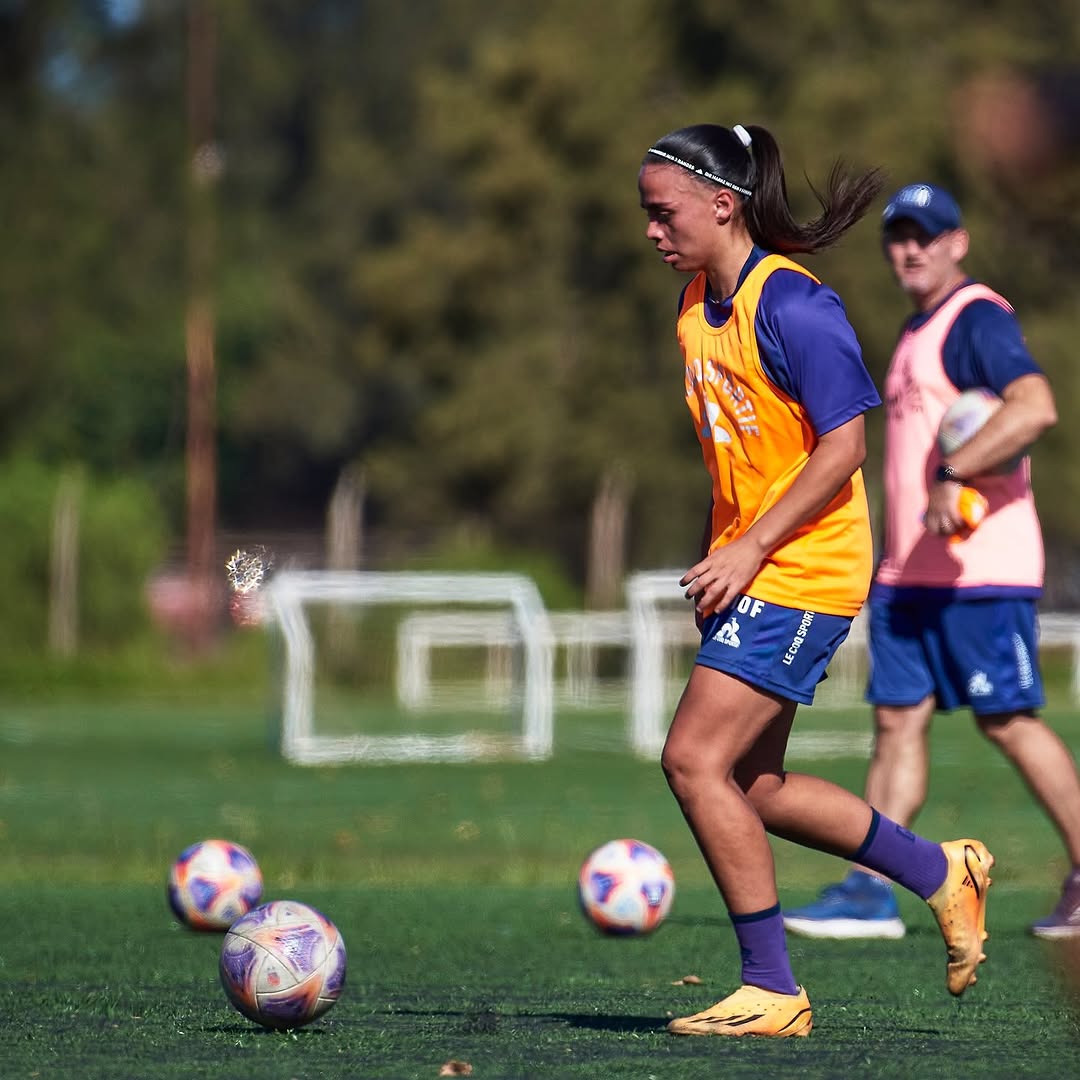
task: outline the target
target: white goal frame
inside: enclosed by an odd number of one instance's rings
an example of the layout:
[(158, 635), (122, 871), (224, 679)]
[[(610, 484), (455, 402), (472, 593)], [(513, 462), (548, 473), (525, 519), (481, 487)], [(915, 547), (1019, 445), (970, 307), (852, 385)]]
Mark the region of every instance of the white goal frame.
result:
[(456, 573), (393, 571), (282, 571), (266, 587), (266, 597), (285, 644), (285, 668), (280, 744), (283, 757), (296, 764), (415, 761), (470, 761), (492, 754), (493, 741), (481, 734), (434, 736), (412, 735), (375, 735), (329, 736), (315, 733), (315, 647), (305, 606), (318, 602), (359, 606), (383, 603), (506, 605), (523, 647), (525, 660), (521, 735), (499, 744), (528, 759), (541, 760), (551, 756), (553, 739), (553, 639), (549, 618), (534, 581), (525, 575), (510, 573)]
[[(509, 612), (499, 611), (447, 612), (435, 610), (418, 610), (401, 621), (398, 628), (395, 682), (398, 700), (407, 711), (432, 708), (449, 701), (445, 686), (435, 693), (431, 678), (433, 650), (472, 646), (485, 649), (487, 658), (484, 680), (484, 700), (495, 705), (506, 700), (510, 690), (508, 651), (522, 644), (520, 632)], [(553, 689), (556, 704), (578, 709), (621, 706), (627, 694), (626, 680), (603, 680), (596, 674), (598, 649), (607, 648), (628, 650), (633, 643), (629, 617), (626, 611), (569, 610), (548, 612), (557, 669), (559, 651), (565, 653), (565, 676), (553, 675)], [(618, 681), (618, 688), (614, 693), (609, 683)]]
[(486, 652), (483, 700), (495, 706), (506, 703), (511, 693), (510, 650), (522, 644), (522, 635), (510, 611), (445, 611), (422, 609), (411, 613), (402, 620), (397, 629), (395, 683), (397, 699), (406, 710), (413, 711), (432, 708), (447, 697), (444, 688), (436, 695), (431, 684), (432, 651), (436, 648), (459, 647), (483, 647)]
[[(701, 643), (692, 608), (679, 581), (685, 570), (646, 570), (632, 575), (626, 581), (626, 596), (632, 625), (631, 680), (629, 737), (633, 751), (641, 757), (653, 758), (662, 750), (671, 716), (667, 689), (673, 674), (670, 661), (672, 650), (679, 647), (696, 648)], [(847, 638), (838, 650), (830, 666), (831, 684), (818, 708), (836, 707), (829, 700), (846, 703), (845, 698), (861, 699), (860, 661), (866, 651), (866, 617), (862, 613), (854, 619)], [(685, 614), (670, 605), (682, 602)]]
[[(632, 630), (630, 714), (629, 732), (631, 746), (635, 754), (644, 758), (654, 758), (663, 749), (669, 717), (667, 708), (668, 654), (672, 645), (700, 643), (692, 608), (679, 581), (686, 570), (671, 569), (636, 572), (627, 579), (625, 589)], [(681, 600), (685, 607), (685, 631), (678, 632), (684, 619), (675, 620), (662, 607)]]

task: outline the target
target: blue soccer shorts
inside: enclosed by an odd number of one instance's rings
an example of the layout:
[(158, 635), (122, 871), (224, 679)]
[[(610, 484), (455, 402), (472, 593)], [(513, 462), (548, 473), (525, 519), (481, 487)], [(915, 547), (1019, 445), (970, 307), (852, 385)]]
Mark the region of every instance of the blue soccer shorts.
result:
[(729, 607), (706, 618), (702, 626), (702, 643), (695, 662), (700, 665), (728, 673), (747, 683), (799, 703), (812, 704), (816, 687), (826, 676), (826, 668), (850, 630), (851, 618), (780, 606), (740, 594)]
[(898, 707), (916, 705), (932, 693), (939, 709), (947, 711), (966, 706), (979, 716), (1035, 711), (1046, 703), (1038, 659), (1037, 604), (1030, 598), (957, 599), (932, 595), (921, 600), (872, 597), (869, 605), (870, 671), (866, 697), (871, 704)]

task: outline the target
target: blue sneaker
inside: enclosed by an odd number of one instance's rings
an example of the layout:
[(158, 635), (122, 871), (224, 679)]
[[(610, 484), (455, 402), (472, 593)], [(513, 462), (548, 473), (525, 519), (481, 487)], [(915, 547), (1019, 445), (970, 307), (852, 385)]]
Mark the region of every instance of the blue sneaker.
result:
[(1080, 869), (1074, 869), (1065, 881), (1059, 903), (1051, 914), (1029, 926), (1030, 932), (1037, 937), (1053, 939), (1080, 936)]
[(784, 913), (783, 922), (789, 932), (803, 937), (837, 939), (902, 938), (906, 932), (891, 884), (865, 872), (854, 870), (842, 882), (826, 886), (817, 900), (803, 907)]

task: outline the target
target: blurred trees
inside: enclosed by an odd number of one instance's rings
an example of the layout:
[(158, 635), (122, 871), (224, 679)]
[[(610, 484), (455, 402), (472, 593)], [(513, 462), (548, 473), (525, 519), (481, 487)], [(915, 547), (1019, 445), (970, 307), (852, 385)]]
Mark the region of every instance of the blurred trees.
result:
[[(220, 519), (227, 528), (317, 527), (341, 470), (364, 469), (373, 531), (396, 553), (463, 541), (554, 553), (580, 583), (596, 495), (618, 488), (630, 502), (629, 565), (683, 564), (695, 551), (708, 486), (686, 418), (672, 318), (682, 280), (658, 263), (645, 237), (634, 178), (646, 147), (666, 130), (701, 120), (765, 124), (785, 146), (791, 202), (802, 217), (816, 212), (807, 178), (822, 183), (835, 156), (886, 167), (897, 185), (925, 177), (953, 187), (974, 234), (970, 269), (1014, 301), (1034, 351), (1053, 377), (1065, 418), (1078, 392), (1071, 353), (1076, 335), (1074, 243), (1080, 218), (1074, 161), (1018, 185), (971, 152), (963, 86), (989, 70), (1066, 68), (1078, 52), (1080, 28), (1061, 5), (957, 0), (949, 20), (967, 32), (943, 34), (939, 5), (768, 1), (751, 6), (693, 0), (628, 0), (618, 5), (418, 0), (408, 5), (327, 0), (235, 0), (219, 5), (216, 122), (224, 170), (215, 194)], [(6, 258), (0, 262), (0, 437), (3, 454), (139, 477), (157, 489), (178, 538), (183, 524), (185, 220), (185, 4), (180, 0), (29, 2), (0, 2), (0, 202), (6, 210)], [(842, 293), (874, 374), (881, 376), (905, 306), (880, 257), (876, 220), (865, 220), (837, 250), (807, 264)], [(1080, 525), (1080, 434), (1065, 422), (1036, 453), (1036, 479), (1051, 543), (1066, 544)]]

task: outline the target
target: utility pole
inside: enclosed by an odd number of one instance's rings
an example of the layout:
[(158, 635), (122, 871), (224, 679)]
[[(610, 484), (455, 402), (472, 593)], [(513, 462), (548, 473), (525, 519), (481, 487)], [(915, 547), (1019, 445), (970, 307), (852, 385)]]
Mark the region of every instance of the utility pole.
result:
[(186, 492), (187, 525), (186, 542), (187, 574), (193, 602), (190, 636), (193, 647), (205, 647), (212, 632), (218, 594), (215, 571), (216, 502), (217, 497), (215, 320), (213, 304), (213, 280), (216, 233), (214, 190), (222, 168), (222, 157), (213, 137), (215, 88), (216, 34), (212, 0), (188, 0), (187, 113), (188, 141), (188, 218), (187, 227), (188, 289), (185, 329), (187, 380)]

